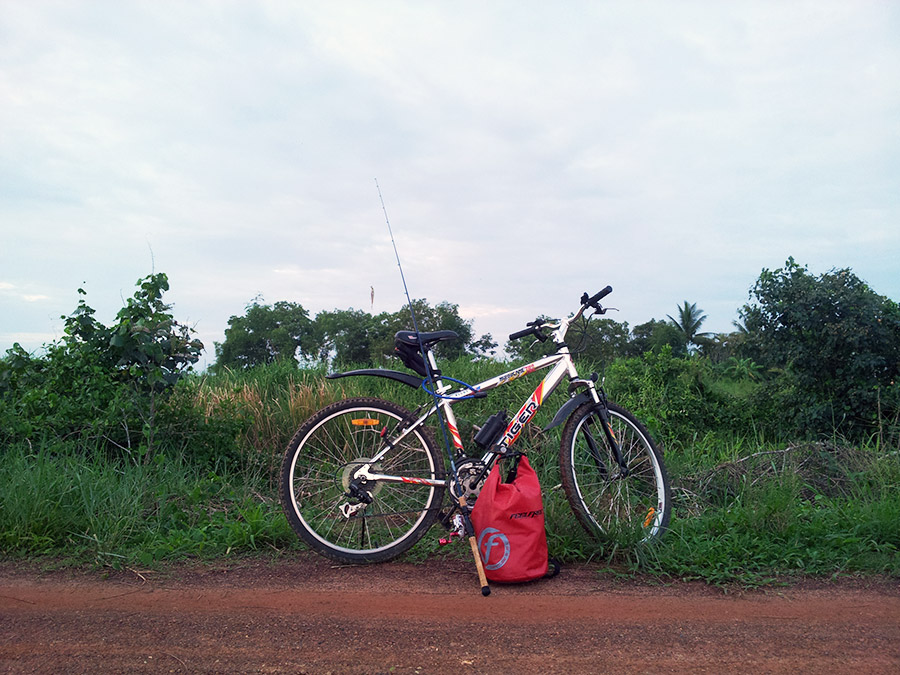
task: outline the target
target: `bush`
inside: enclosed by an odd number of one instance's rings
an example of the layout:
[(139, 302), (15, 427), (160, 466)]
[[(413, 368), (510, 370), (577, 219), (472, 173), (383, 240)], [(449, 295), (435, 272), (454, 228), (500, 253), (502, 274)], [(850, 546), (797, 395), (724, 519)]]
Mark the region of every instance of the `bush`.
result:
[(900, 307), (893, 301), (877, 294), (848, 269), (836, 270), (814, 277), (790, 258), (781, 270), (763, 270), (751, 293), (756, 302), (744, 306), (741, 312), (748, 333), (745, 348), (753, 358), (779, 374), (765, 385), (761, 400), (772, 410), (784, 411), (783, 425), (794, 436), (807, 437), (836, 432), (858, 439), (879, 429), (885, 416), (892, 418), (900, 411), (898, 385), (900, 377)]
[(190, 338), (191, 330), (175, 321), (161, 297), (169, 287), (166, 274), (153, 274), (137, 282), (139, 289), (118, 313), (114, 324), (108, 328), (95, 319), (93, 310), (82, 298), (73, 314), (65, 318), (65, 337), (47, 347), (45, 356), (31, 356), (16, 343), (0, 363), (0, 437), (5, 443), (59, 441), (76, 441), (88, 447), (104, 447), (119, 454), (152, 456), (154, 450), (157, 406), (172, 390), (180, 378), (198, 360), (203, 344)]
[(674, 443), (684, 445), (709, 434), (720, 435), (742, 434), (753, 428), (752, 415), (746, 400), (729, 394), (721, 388), (710, 386), (716, 375), (707, 362), (697, 358), (684, 359), (673, 356), (671, 348), (665, 347), (658, 352), (647, 352), (642, 357), (619, 360), (610, 365), (606, 372), (605, 386), (611, 399), (631, 410), (647, 425), (648, 429), (657, 441), (665, 444)]

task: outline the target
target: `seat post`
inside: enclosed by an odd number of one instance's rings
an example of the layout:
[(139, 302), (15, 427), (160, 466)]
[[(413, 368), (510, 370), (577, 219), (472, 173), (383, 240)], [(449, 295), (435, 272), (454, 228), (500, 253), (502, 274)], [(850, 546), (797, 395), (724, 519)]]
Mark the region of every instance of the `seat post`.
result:
[(444, 393), (451, 385), (445, 385), (441, 382), (440, 375), (441, 374), (439, 369), (432, 349), (430, 346), (426, 346), (426, 352), (431, 373), (432, 373), (436, 380), (436, 385), (441, 384), (435, 389), (439, 393)]

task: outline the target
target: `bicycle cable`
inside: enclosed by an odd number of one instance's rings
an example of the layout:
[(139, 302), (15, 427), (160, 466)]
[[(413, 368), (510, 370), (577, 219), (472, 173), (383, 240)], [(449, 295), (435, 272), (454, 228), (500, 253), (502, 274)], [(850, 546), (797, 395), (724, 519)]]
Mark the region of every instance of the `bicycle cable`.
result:
[(574, 355), (582, 353), (588, 348), (590, 340), (588, 332), (589, 317), (582, 315), (574, 326), (575, 330), (571, 331), (578, 336), (578, 344), (574, 348), (570, 348), (570, 353)]
[(442, 374), (441, 377), (442, 380), (447, 380), (460, 385), (473, 393), (461, 396), (453, 395), (446, 395), (439, 392), (430, 390), (426, 386), (426, 380), (422, 380), (421, 388), (434, 397), (446, 400), (453, 400), (457, 401), (470, 400), (477, 397), (477, 390), (471, 385), (465, 382)]

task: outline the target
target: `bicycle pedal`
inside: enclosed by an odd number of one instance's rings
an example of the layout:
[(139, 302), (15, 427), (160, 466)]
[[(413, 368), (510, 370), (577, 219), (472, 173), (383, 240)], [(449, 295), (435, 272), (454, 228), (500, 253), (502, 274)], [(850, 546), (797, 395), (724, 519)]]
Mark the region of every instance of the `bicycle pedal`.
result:
[(453, 543), (454, 538), (458, 538), (462, 537), (461, 533), (453, 531), (455, 532), (450, 532), (446, 538), (443, 537), (439, 539), (439, 545), (444, 546)]

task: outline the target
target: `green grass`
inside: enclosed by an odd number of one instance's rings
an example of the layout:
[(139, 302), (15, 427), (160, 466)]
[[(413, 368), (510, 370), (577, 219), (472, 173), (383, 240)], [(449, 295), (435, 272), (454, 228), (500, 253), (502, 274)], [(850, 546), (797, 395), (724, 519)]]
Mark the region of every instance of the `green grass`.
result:
[[(0, 549), (6, 556), (52, 556), (80, 564), (144, 566), (187, 558), (212, 559), (295, 550), (301, 546), (287, 524), (277, 501), (277, 473), (285, 445), (301, 422), (318, 408), (343, 397), (365, 395), (389, 398), (410, 409), (428, 398), (421, 392), (381, 378), (350, 378), (325, 382), (322, 371), (306, 372), (280, 366), (192, 379), (183, 384), (179, 410), (190, 404), (194, 430), (170, 441), (150, 462), (110, 456), (101, 449), (72, 443), (16, 444), (0, 449)], [(709, 429), (688, 435), (681, 429), (657, 439), (666, 451), (675, 505), (670, 531), (659, 543), (635, 548), (616, 541), (593, 541), (577, 524), (559, 485), (558, 455), (559, 431), (540, 433), (565, 397), (556, 393), (523, 436), (544, 489), (549, 548), (553, 556), (569, 562), (593, 560), (621, 571), (726, 584), (758, 585), (773, 579), (802, 575), (885, 574), (900, 577), (900, 452), (883, 444), (853, 445), (834, 442), (793, 444), (769, 440), (751, 428), (740, 434)], [(464, 440), (490, 415), (505, 407), (512, 415), (535, 388), (539, 377), (531, 376), (491, 393), (487, 398), (455, 406)], [(445, 372), (469, 382), (484, 380), (502, 369), (496, 364), (457, 362)], [(419, 561), (435, 554), (442, 531), (434, 529), (407, 557)], [(197, 445), (208, 441), (211, 445), (200, 453)], [(228, 448), (219, 458), (217, 447)]]
[(33, 453), (25, 446), (7, 448), (0, 463), (0, 547), (6, 554), (31, 556), (52, 555), (75, 563), (90, 562), (113, 565), (144, 564), (187, 556), (217, 557), (268, 549), (288, 548), (297, 545), (274, 500), (258, 492), (262, 481), (251, 476), (222, 474), (187, 464), (183, 459), (161, 457), (148, 465), (111, 461), (99, 453), (73, 452), (71, 448), (46, 448)]
[(676, 519), (665, 539), (633, 559), (633, 568), (683, 579), (700, 579), (715, 584), (736, 583), (753, 586), (784, 576), (833, 575), (859, 573), (877, 573), (900, 577), (900, 529), (896, 505), (888, 498), (862, 502), (839, 500), (810, 501), (790, 499), (790, 490), (780, 486), (768, 486), (755, 495), (748, 495), (746, 500), (729, 507), (709, 510), (696, 517)]
[(874, 446), (854, 447), (820, 443), (761, 447), (739, 442), (732, 448), (694, 449), (695, 459), (705, 459), (701, 464), (684, 462), (684, 458), (671, 458), (676, 509), (670, 531), (660, 543), (632, 559), (634, 568), (686, 579), (701, 579), (713, 583), (741, 583), (752, 586), (780, 576), (876, 573), (900, 576), (900, 509), (895, 498), (900, 492), (900, 456)]

